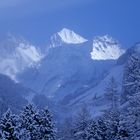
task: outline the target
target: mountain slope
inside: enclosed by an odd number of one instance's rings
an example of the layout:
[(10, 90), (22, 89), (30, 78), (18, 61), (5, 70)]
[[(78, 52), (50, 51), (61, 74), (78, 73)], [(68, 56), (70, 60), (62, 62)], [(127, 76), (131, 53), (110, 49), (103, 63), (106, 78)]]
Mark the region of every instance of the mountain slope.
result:
[[(95, 46), (92, 44), (96, 42), (96, 50), (98, 46), (98, 53), (107, 50), (106, 53), (107, 56), (108, 50), (108, 48), (113, 48), (111, 49), (115, 51), (122, 50), (118, 47), (120, 47), (118, 43), (114, 43), (115, 42), (111, 37), (111, 40), (109, 36), (103, 37), (99, 37), (103, 39), (97, 39), (92, 42), (93, 41), (87, 41), (83, 43), (80, 42), (76, 43), (73, 41), (73, 37), (72, 35), (72, 39), (67, 39), (72, 41), (71, 43), (67, 42), (59, 43), (59, 41), (63, 41), (59, 38), (55, 38), (51, 44), (48, 51), (47, 55), (42, 60), (38, 69), (33, 68), (31, 69), (27, 69), (23, 75), (19, 76), (19, 80), (24, 84), (29, 87), (36, 90), (37, 92), (42, 93), (49, 97), (54, 99), (54, 100), (62, 103), (63, 104), (67, 103), (68, 104), (75, 98), (76, 98), (82, 94), (83, 94), (88, 90), (96, 86), (108, 75), (110, 70), (114, 65), (116, 61), (114, 55), (116, 54), (112, 54), (113, 58), (112, 57), (102, 56), (102, 60), (98, 59), (93, 59), (93, 53), (92, 56), (90, 52), (95, 53), (93, 49)], [(68, 31), (64, 29), (60, 32)], [(102, 48), (99, 44), (103, 44)], [(119, 57), (120, 53), (116, 56)], [(69, 31), (67, 32), (72, 32), (73, 34), (73, 31)], [(53, 48), (51, 45), (54, 44)], [(110, 52), (110, 56), (111, 54), (113, 52)], [(68, 36), (71, 38), (71, 35)]]
[(31, 91), (24, 87), (19, 84), (16, 83), (8, 77), (4, 75), (0, 74), (0, 116), (9, 108), (16, 113), (19, 112), (19, 111), (23, 106), (27, 104), (28, 101), (24, 98), (29, 95)]
[(97, 86), (91, 88), (86, 90), (84, 94), (79, 96), (78, 98), (73, 98), (73, 101), (72, 99), (70, 103), (69, 101), (69, 112), (71, 107), (73, 111), (77, 111), (73, 108), (77, 108), (81, 106), (81, 104), (87, 104), (93, 111), (94, 116), (99, 115), (104, 112), (104, 110), (109, 108), (111, 103), (108, 101), (105, 95), (105, 90), (108, 83), (112, 76), (114, 77), (117, 83), (118, 89), (118, 94), (121, 95), (122, 93), (122, 86), (124, 70), (124, 67), (130, 56), (136, 54), (134, 55), (140, 56), (140, 43), (136, 43), (136, 44), (127, 50), (117, 61), (117, 62), (114, 67), (112, 67), (109, 71), (108, 75), (97, 84)]

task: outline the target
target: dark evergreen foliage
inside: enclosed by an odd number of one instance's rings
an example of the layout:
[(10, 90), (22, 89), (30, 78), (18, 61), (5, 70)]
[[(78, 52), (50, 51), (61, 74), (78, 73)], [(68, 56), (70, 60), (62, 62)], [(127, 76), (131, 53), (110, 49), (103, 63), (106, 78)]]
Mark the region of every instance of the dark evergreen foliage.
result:
[(53, 124), (51, 115), (49, 110), (46, 108), (41, 111), (35, 108), (33, 105), (29, 104), (23, 110), (18, 116), (13, 115), (9, 109), (3, 116), (0, 121), (0, 139), (5, 140), (55, 140), (55, 135), (54, 124)]

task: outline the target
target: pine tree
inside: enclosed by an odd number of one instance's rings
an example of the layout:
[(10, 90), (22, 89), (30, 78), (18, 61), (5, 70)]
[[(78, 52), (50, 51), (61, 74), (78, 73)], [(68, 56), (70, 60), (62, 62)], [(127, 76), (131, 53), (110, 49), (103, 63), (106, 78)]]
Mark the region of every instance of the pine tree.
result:
[(86, 130), (86, 140), (99, 140), (98, 137), (98, 127), (95, 121), (93, 121), (95, 120), (91, 121)]
[(110, 102), (111, 100), (111, 108), (113, 109), (117, 107), (118, 105), (118, 99), (119, 101), (118, 96), (117, 84), (114, 78), (115, 77), (111, 77), (111, 78), (105, 90), (105, 95)]
[(124, 131), (127, 132), (129, 139), (135, 140), (140, 139), (140, 104), (140, 58), (135, 54), (133, 54), (129, 59), (125, 67), (123, 83), (123, 92), (122, 97), (126, 103), (124, 104), (126, 104), (124, 108), (124, 115), (122, 116), (121, 127), (122, 130), (126, 130)]
[(127, 107), (126, 105), (124, 114), (121, 119), (122, 120), (121, 123), (121, 129), (126, 131), (129, 138), (130, 136), (130, 139), (134, 139), (135, 140), (140, 139), (140, 97), (139, 93), (138, 93), (134, 95), (130, 97), (129, 96), (129, 101)]
[(123, 89), (122, 100), (126, 101), (130, 100), (128, 99), (131, 95), (132, 97), (135, 93), (139, 93), (140, 95), (140, 59), (137, 55), (133, 54), (128, 60), (128, 61), (125, 67), (123, 82)]
[(35, 122), (35, 116), (37, 113), (37, 111), (33, 105), (30, 104), (26, 106), (20, 114), (20, 124), (19, 128), (20, 126), (22, 133), (23, 131), (21, 138), (24, 139), (28, 138), (30, 140), (36, 140), (38, 135), (37, 129), (38, 130), (37, 126)]
[(87, 106), (83, 106), (81, 109), (81, 110), (77, 116), (76, 119), (74, 130), (74, 135), (76, 140), (80, 140), (78, 139), (82, 140), (86, 140), (87, 134), (86, 130), (91, 120), (90, 114), (87, 108), (85, 107)]
[(98, 140), (108, 140), (107, 130), (107, 126), (105, 122), (102, 118), (99, 118), (97, 122), (97, 130)]
[(9, 108), (8, 111), (5, 113), (4, 114), (1, 119), (0, 122), (0, 129), (1, 135), (0, 139), (5, 140), (19, 140), (19, 132), (16, 130), (18, 130), (17, 127), (17, 116), (13, 115), (10, 110)]
[(33, 106), (34, 105), (28, 104), (21, 113), (20, 116), (20, 127), (22, 131), (21, 139), (36, 140), (55, 140), (54, 126), (53, 125), (52, 118), (48, 109), (47, 108), (40, 111)]
[(47, 107), (41, 111), (40, 114), (40, 115), (35, 116), (36, 125), (38, 125), (38, 132), (39, 130), (38, 134), (40, 134), (38, 138), (38, 139), (43, 140), (55, 140), (55, 134), (54, 125), (52, 121), (52, 117), (48, 108)]
[(119, 129), (118, 139), (121, 140), (126, 140), (131, 139), (130, 135), (129, 126), (128, 128), (129, 123), (127, 121), (127, 117), (126, 113), (122, 112), (120, 116), (120, 121), (119, 126), (118, 130)]
[(116, 109), (111, 110), (113, 109), (106, 111), (106, 112), (103, 117), (105, 123), (107, 128), (106, 135), (107, 133), (107, 140), (117, 140), (119, 133), (120, 118), (120, 111)]

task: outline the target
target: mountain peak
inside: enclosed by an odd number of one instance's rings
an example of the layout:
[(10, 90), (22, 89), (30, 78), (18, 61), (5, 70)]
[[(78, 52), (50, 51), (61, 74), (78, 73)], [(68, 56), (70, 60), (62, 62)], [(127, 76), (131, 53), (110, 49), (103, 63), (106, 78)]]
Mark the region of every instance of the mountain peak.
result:
[(100, 37), (98, 36), (93, 39), (93, 49), (91, 53), (91, 56), (93, 60), (114, 60), (119, 58), (119, 57), (126, 51), (121, 48), (119, 43), (117, 42), (119, 41), (117, 41), (108, 35), (105, 35)]
[(51, 42), (52, 46), (51, 44), (52, 47), (61, 46), (63, 44), (79, 44), (83, 43), (87, 41), (88, 40), (84, 38), (73, 31), (69, 29), (65, 28), (63, 28), (63, 29), (55, 34), (51, 37)]
[(77, 34), (73, 31), (66, 28), (63, 28), (59, 33), (58, 31), (58, 35), (61, 37), (62, 41), (66, 42), (64, 43), (73, 44), (78, 44), (83, 43), (87, 41), (86, 39)]

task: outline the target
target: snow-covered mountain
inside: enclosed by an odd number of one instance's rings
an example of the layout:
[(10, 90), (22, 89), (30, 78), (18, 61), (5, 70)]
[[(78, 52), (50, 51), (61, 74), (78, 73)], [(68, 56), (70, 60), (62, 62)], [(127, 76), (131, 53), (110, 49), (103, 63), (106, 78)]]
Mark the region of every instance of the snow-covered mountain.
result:
[(12, 79), (16, 80), (16, 75), (20, 73), (25, 69), (33, 66), (38, 64), (38, 62), (42, 59), (43, 55), (41, 54), (40, 50), (26, 41), (25, 40), (16, 38), (12, 36), (11, 36), (7, 39), (5, 40), (0, 42), (0, 63), (1, 61), (0, 73), (10, 76)]
[(121, 49), (119, 43), (112, 38), (108, 36), (99, 37), (95, 37), (93, 41), (88, 41), (82, 37), (78, 35), (72, 31), (64, 28), (60, 32), (56, 33), (52, 38), (51, 36), (51, 42), (49, 46), (49, 50), (47, 54), (41, 62), (39, 69), (27, 69), (24, 74), (19, 76), (23, 84), (35, 90), (40, 93), (46, 94), (46, 96), (53, 98), (58, 101), (60, 101), (65, 104), (65, 101), (68, 105), (74, 98), (76, 98), (82, 94), (83, 94), (88, 90), (96, 86), (109, 74), (110, 69), (114, 66), (117, 59), (125, 50)]
[(54, 34), (51, 38), (51, 45), (50, 43), (51, 47), (63, 46), (61, 45), (65, 44), (79, 44), (83, 43), (87, 41), (87, 39), (86, 39), (81, 36), (77, 34), (73, 31), (66, 28), (63, 28), (62, 30)]
[[(87, 102), (92, 103), (92, 99), (96, 96), (100, 98), (100, 102), (104, 103), (104, 97), (103, 93), (105, 85), (110, 77), (113, 75), (119, 79), (116, 81), (121, 81), (121, 76), (123, 65), (115, 65), (121, 55), (124, 54), (125, 50), (123, 50), (118, 42), (111, 37), (106, 35), (106, 36), (95, 37), (93, 40), (88, 40), (68, 29), (65, 28), (53, 35), (50, 40), (50, 44), (46, 47), (47, 49), (47, 53), (41, 53), (40, 49), (24, 40), (19, 39), (15, 38), (11, 38), (5, 41), (0, 43), (0, 57), (1, 65), (0, 72), (9, 76), (13, 79), (15, 79), (28, 88), (32, 89), (38, 93), (43, 94), (52, 99), (63, 106), (80, 106), (81, 103)], [(119, 76), (115, 74), (119, 71)]]
[(121, 48), (119, 43), (111, 37), (107, 35), (99, 37), (95, 37), (93, 40), (93, 49), (91, 53), (91, 56), (93, 60), (110, 60), (108, 59), (112, 60), (110, 59), (114, 60), (118, 59), (125, 51), (125, 50)]
[[(126, 50), (122, 49), (120, 44), (114, 39), (108, 35), (103, 35), (105, 36), (100, 36), (94, 37), (92, 47), (93, 45), (93, 48), (91, 52), (91, 56), (93, 60), (115, 60), (119, 58), (125, 51)], [(55, 34), (51, 37), (50, 46), (51, 47), (65, 46), (65, 44), (73, 44), (77, 45), (78, 44), (82, 44), (86, 42), (88, 42), (88, 40), (77, 34), (74, 31), (64, 28), (63, 29)]]

